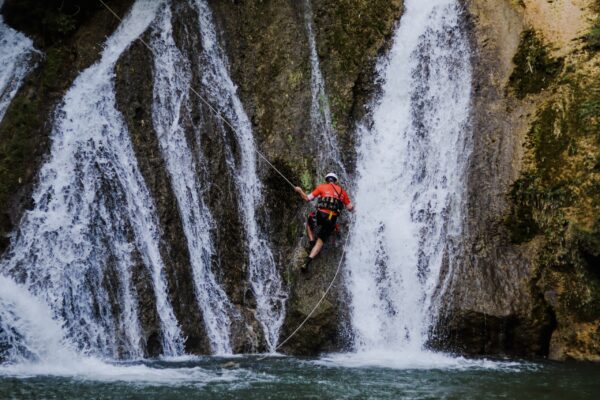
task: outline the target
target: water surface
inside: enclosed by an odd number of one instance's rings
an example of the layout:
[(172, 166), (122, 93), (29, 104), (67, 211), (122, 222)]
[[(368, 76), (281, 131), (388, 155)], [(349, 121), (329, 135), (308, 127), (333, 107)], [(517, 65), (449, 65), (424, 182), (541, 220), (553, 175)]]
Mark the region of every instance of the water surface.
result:
[(443, 356), (434, 355), (430, 360), (425, 353), (423, 362), (416, 360), (397, 360), (393, 368), (384, 366), (390, 360), (384, 360), (379, 367), (376, 362), (365, 363), (366, 357), (342, 355), (331, 355), (318, 359), (303, 359), (288, 357), (272, 357), (264, 359), (254, 356), (227, 358), (209, 357), (121, 364), (84, 365), (67, 369), (51, 366), (30, 368), (35, 374), (27, 373), (28, 367), (0, 366), (0, 399), (7, 399), (224, 399), (396, 399), (400, 398), (413, 399), (476, 399), (485, 398), (586, 399), (596, 398), (600, 390), (600, 365), (581, 363), (558, 363), (543, 361), (472, 360), (460, 358), (445, 358), (446, 362), (439, 362)]

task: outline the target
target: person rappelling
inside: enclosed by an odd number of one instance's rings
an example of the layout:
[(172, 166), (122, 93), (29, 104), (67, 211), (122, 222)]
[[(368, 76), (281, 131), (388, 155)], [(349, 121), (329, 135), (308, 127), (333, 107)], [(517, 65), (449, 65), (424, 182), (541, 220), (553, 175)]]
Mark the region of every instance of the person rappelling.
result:
[(310, 213), (307, 218), (306, 228), (311, 250), (302, 267), (302, 271), (307, 271), (310, 263), (318, 255), (327, 239), (336, 228), (337, 219), (341, 212), (346, 209), (352, 212), (354, 207), (347, 193), (341, 186), (337, 185), (338, 178), (335, 173), (328, 173), (325, 178), (325, 182), (317, 186), (308, 196), (301, 187), (295, 187), (295, 191), (306, 201), (309, 202), (317, 198), (316, 211)]

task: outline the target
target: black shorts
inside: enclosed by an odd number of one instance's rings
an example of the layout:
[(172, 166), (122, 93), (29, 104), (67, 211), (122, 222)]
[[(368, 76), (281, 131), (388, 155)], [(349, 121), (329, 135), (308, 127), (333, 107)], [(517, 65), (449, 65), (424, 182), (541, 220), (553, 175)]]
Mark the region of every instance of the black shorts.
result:
[(327, 213), (319, 211), (315, 211), (317, 212), (312, 212), (308, 215), (307, 222), (314, 234), (324, 242), (326, 241), (331, 234), (336, 228), (337, 216), (331, 216)]

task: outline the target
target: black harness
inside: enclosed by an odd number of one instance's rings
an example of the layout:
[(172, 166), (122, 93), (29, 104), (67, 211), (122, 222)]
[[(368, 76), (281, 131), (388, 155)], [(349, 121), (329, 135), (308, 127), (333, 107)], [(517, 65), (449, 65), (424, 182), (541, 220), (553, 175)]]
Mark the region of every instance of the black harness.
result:
[(330, 183), (333, 189), (337, 196), (338, 197), (320, 197), (317, 204), (317, 209), (323, 209), (340, 214), (345, 207), (341, 199), (341, 192), (337, 192), (334, 185)]

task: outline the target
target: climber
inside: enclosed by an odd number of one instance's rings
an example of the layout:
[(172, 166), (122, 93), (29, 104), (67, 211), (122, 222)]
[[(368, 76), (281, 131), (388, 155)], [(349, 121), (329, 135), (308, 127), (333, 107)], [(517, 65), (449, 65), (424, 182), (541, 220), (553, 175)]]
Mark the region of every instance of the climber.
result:
[(300, 187), (295, 187), (295, 191), (306, 201), (309, 202), (318, 197), (317, 208), (315, 212), (311, 212), (307, 219), (306, 229), (310, 242), (309, 241), (311, 250), (301, 270), (306, 271), (312, 260), (318, 255), (322, 248), (324, 243), (330, 235), (336, 228), (336, 224), (337, 218), (343, 209), (345, 208), (352, 212), (354, 208), (354, 206), (345, 190), (336, 184), (338, 178), (335, 173), (328, 173), (325, 178), (325, 183), (321, 184), (311, 193), (307, 195)]

